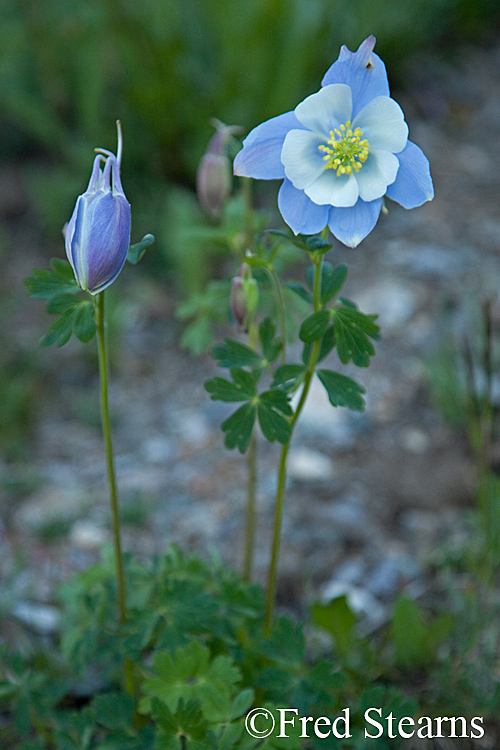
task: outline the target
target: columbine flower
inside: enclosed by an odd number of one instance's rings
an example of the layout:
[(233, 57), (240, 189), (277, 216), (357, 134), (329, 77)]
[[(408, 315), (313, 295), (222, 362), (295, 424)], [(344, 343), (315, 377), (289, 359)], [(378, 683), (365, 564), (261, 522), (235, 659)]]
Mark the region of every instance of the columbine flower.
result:
[[(118, 143), (117, 156), (103, 149), (97, 149), (101, 152), (95, 158), (92, 172), (87, 191), (78, 197), (73, 214), (67, 228), (65, 236), (66, 253), (80, 287), (94, 295), (102, 291), (114, 281), (120, 272), (125, 262), (129, 248), (131, 221), (131, 210), (122, 187), (120, 177), (120, 168), (122, 148), (121, 128), (118, 121)], [(100, 168), (104, 161), (104, 169)]]
[(370, 35), (353, 54), (343, 45), (338, 59), (325, 74), (320, 91), (306, 98), (294, 110), (266, 121), (250, 132), (235, 160), (234, 171), (236, 175), (261, 179), (284, 179), (278, 198), (279, 209), (285, 221), (295, 233), (315, 234), (328, 225), (333, 234), (342, 242), (351, 247), (357, 246), (376, 225), (382, 206), (382, 197), (386, 195), (406, 208), (414, 208), (433, 198), (433, 188), (428, 161), (419, 147), (408, 140), (408, 130), (401, 107), (390, 97), (386, 70), (382, 61), (373, 51), (376, 39)]

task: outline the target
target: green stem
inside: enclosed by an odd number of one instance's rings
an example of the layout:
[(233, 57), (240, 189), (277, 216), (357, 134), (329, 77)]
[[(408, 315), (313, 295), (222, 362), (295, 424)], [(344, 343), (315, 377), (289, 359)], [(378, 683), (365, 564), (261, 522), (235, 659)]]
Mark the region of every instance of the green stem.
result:
[(257, 450), (257, 444), (255, 432), (251, 435), (247, 456), (247, 499), (245, 525), (245, 548), (243, 574), (246, 581), (251, 581), (253, 564), (256, 520), (256, 496), (257, 474), (257, 462), (256, 458)]
[[(108, 367), (106, 347), (105, 322), (104, 292), (100, 292), (95, 299), (95, 316), (97, 332), (98, 353), (100, 384), (100, 397), (101, 415), (106, 461), (112, 520), (117, 581), (118, 601), (120, 622), (123, 626), (127, 621), (126, 602), (125, 583), (121, 545), (119, 513), (117, 491), (112, 444), (108, 400)], [(134, 685), (132, 663), (126, 658), (125, 665), (125, 674), (126, 686), (130, 693), (134, 693)]]
[[(255, 428), (249, 443), (247, 457), (247, 497), (245, 517), (245, 546), (243, 568), (243, 575), (246, 581), (250, 581), (252, 574), (255, 540), (256, 514), (257, 461), (257, 442)], [(248, 331), (248, 343), (256, 352), (258, 345), (258, 327), (256, 321), (251, 320)]]
[[(303, 390), (296, 409), (291, 419), (292, 434), (289, 442), (282, 447), (278, 473), (278, 484), (276, 497), (274, 527), (266, 599), (266, 610), (264, 624), (264, 633), (267, 638), (270, 634), (272, 623), (276, 590), (277, 571), (280, 546), (284, 499), (287, 473), (286, 469), (288, 452), (293, 434), (293, 430), (306, 401), (315, 369), (320, 349), (320, 341), (316, 340), (312, 347), (307, 370), (304, 379)], [(314, 256), (313, 261), (315, 265), (314, 290), (314, 311), (317, 312), (321, 306), (320, 296), (321, 292), (321, 276), (322, 256)]]
[(279, 320), (282, 345), (281, 356), (282, 365), (286, 363), (286, 325), (283, 296), (280, 283), (272, 263), (269, 263), (265, 268), (273, 284), (275, 293)]

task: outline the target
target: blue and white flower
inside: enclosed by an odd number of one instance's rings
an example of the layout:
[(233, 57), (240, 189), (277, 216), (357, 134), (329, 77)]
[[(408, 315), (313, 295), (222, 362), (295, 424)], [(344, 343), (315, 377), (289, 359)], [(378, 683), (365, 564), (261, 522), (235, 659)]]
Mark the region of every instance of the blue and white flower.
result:
[(427, 159), (419, 147), (408, 140), (408, 130), (401, 107), (390, 97), (386, 71), (383, 61), (374, 53), (375, 37), (369, 36), (353, 54), (344, 45), (337, 60), (326, 73), (320, 91), (306, 98), (294, 110), (264, 122), (250, 132), (234, 162), (235, 175), (263, 179), (284, 179), (277, 201), (283, 218), (295, 233), (315, 234), (328, 225), (334, 236), (349, 247), (356, 247), (376, 225), (382, 206), (382, 199), (386, 195), (406, 208), (414, 208), (433, 198), (434, 192)]
[[(117, 156), (104, 149), (95, 149), (101, 152), (95, 159), (90, 180), (86, 191), (78, 197), (72, 216), (67, 226), (65, 237), (66, 253), (80, 287), (94, 295), (100, 293), (114, 281), (120, 272), (126, 260), (130, 242), (131, 220), (131, 209), (123, 190), (120, 178), (120, 167), (122, 148), (122, 142), (120, 126), (118, 122), (118, 143)], [(104, 161), (104, 169), (100, 168)]]

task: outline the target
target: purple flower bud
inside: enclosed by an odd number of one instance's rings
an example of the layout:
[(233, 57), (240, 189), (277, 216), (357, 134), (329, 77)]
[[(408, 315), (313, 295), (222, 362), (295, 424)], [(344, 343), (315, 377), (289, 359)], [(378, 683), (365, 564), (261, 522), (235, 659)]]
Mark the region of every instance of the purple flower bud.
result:
[(257, 308), (258, 302), (258, 289), (256, 281), (251, 275), (251, 270), (247, 263), (243, 263), (237, 275), (231, 279), (231, 310), (240, 328), (246, 329)]
[[(120, 177), (120, 168), (122, 144), (120, 127), (118, 122), (118, 145), (117, 156), (108, 151), (103, 150), (95, 159), (87, 191), (78, 197), (73, 214), (67, 227), (65, 238), (66, 253), (80, 287), (94, 295), (102, 291), (114, 281), (120, 272), (125, 262), (130, 244), (131, 210), (122, 187)], [(100, 167), (104, 161), (104, 169)]]
[(197, 175), (197, 192), (199, 200), (205, 212), (214, 218), (218, 218), (231, 191), (231, 164), (227, 155), (226, 146), (229, 137), (241, 129), (236, 126), (226, 126), (215, 120), (217, 131), (209, 142), (207, 149), (199, 164)]
[(247, 309), (245, 291), (243, 285), (243, 280), (240, 276), (232, 277), (231, 284), (231, 310), (239, 326), (242, 327), (244, 323), (246, 314), (246, 307)]

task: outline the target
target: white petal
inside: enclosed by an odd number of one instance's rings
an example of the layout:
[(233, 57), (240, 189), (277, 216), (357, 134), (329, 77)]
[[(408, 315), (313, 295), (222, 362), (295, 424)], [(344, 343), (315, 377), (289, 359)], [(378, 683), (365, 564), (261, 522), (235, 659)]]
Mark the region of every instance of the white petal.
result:
[(370, 149), (380, 149), (396, 153), (402, 151), (406, 145), (408, 134), (408, 127), (404, 120), (404, 115), (399, 105), (391, 97), (379, 96), (370, 101), (356, 117), (352, 124), (352, 130), (359, 126), (363, 133), (362, 138), (368, 140)]
[(356, 175), (356, 179), (359, 186), (359, 195), (363, 201), (371, 201), (381, 197), (385, 194), (387, 187), (395, 181), (399, 167), (399, 162), (397, 156), (387, 151), (375, 150), (370, 152), (366, 161)]
[(322, 134), (328, 139), (330, 131), (351, 119), (352, 109), (352, 97), (350, 87), (344, 84), (333, 84), (324, 87), (318, 92), (308, 97), (295, 108), (295, 114), (298, 120), (311, 131)]
[(304, 191), (313, 202), (319, 205), (332, 205), (338, 207), (349, 207), (354, 205), (358, 198), (359, 193), (356, 179), (353, 174), (347, 175), (337, 176), (336, 171), (332, 169), (328, 169), (311, 185)]
[(287, 135), (284, 142), (281, 155), (281, 160), (284, 166), (286, 176), (296, 188), (303, 189), (311, 184), (321, 175), (325, 168), (324, 153), (318, 147), (326, 142), (324, 137), (308, 130), (291, 130)]

